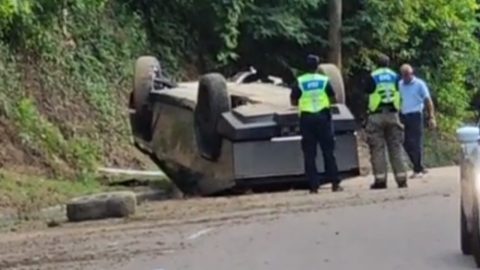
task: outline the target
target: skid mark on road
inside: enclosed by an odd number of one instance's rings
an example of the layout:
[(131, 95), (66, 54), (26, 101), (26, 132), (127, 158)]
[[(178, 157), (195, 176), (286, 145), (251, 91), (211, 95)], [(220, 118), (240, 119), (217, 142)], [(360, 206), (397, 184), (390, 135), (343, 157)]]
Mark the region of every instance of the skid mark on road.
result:
[(187, 239), (190, 240), (194, 240), (212, 231), (214, 229), (212, 228), (206, 228), (208, 229), (204, 229), (199, 231), (195, 233), (190, 235)]

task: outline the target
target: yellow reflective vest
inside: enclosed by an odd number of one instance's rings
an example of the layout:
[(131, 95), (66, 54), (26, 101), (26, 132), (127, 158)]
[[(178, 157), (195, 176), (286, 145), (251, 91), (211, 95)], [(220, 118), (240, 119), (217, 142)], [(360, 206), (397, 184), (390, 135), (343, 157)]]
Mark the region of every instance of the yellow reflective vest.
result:
[(388, 68), (381, 68), (372, 72), (371, 75), (375, 83), (376, 87), (373, 93), (370, 94), (369, 99), (369, 112), (376, 112), (381, 104), (393, 104), (395, 109), (400, 110), (401, 103), (401, 99), (397, 84), (398, 80), (398, 75), (392, 70)]
[(319, 112), (326, 108), (330, 108), (330, 100), (326, 91), (327, 85), (329, 80), (327, 76), (315, 73), (307, 73), (297, 78), (298, 85), (301, 92), (301, 96), (299, 100), (298, 107), (300, 112), (305, 112), (314, 113)]

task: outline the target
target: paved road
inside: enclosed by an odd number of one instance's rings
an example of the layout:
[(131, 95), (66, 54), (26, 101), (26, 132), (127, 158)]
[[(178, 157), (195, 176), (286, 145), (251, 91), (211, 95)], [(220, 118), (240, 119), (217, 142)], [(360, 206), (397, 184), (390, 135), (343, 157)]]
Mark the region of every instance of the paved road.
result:
[(379, 270), (402, 269), (475, 269), (473, 259), (461, 255), (459, 247), (458, 200), (458, 191), (447, 194), (439, 194), (411, 199), (360, 206), (353, 206), (321, 210), (317, 212), (288, 214), (273, 220), (240, 225), (211, 228), (205, 228), (192, 233), (186, 240), (191, 242), (191, 247), (160, 258), (144, 261), (139, 257), (121, 269), (207, 270), (216, 269), (242, 270), (247, 269), (253, 270), (330, 269), (334, 270), (357, 269)]
[(169, 201), (143, 205), (135, 219), (124, 221), (118, 220), (65, 224), (60, 228), (0, 235), (0, 269), (33, 270), (69, 269), (76, 270), (230, 270), (307, 270), (330, 269), (334, 270), (357, 269), (379, 270), (402, 269), (475, 269), (473, 259), (460, 254), (459, 241), (459, 197), (458, 168), (452, 167), (433, 170), (427, 179), (412, 181), (408, 190), (399, 190), (393, 185), (386, 191), (369, 191), (368, 186), (372, 179), (360, 178), (345, 182), (346, 191), (335, 195), (327, 189), (316, 195), (306, 195), (304, 191), (299, 191), (242, 196)]

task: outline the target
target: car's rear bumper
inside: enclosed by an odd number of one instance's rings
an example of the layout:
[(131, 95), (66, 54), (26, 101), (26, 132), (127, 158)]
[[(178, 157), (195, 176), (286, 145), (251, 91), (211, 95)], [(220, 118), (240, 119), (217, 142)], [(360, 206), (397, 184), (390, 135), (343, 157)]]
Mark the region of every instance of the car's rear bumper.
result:
[[(277, 111), (261, 104), (257, 106), (251, 105), (243, 107), (239, 107), (223, 114), (218, 127), (218, 132), (223, 136), (231, 141), (237, 142), (242, 141), (250, 141), (269, 140), (277, 137), (290, 136), (299, 134), (299, 118), (297, 112), (284, 110)], [(332, 109), (333, 125), (336, 136), (347, 133), (352, 133), (359, 128), (353, 116), (345, 105), (341, 104), (336, 104)]]
[[(304, 162), (300, 136), (286, 136), (282, 137), (276, 137), (269, 140), (236, 142), (231, 144), (232, 150), (233, 176), (237, 179), (272, 178), (291, 176), (299, 176), (304, 174)], [(340, 172), (345, 172), (358, 171), (359, 165), (357, 151), (357, 139), (354, 131), (336, 136), (335, 156), (337, 157), (337, 165)], [(317, 168), (319, 173), (324, 173), (324, 168), (323, 156), (320, 148), (318, 148), (317, 155)]]

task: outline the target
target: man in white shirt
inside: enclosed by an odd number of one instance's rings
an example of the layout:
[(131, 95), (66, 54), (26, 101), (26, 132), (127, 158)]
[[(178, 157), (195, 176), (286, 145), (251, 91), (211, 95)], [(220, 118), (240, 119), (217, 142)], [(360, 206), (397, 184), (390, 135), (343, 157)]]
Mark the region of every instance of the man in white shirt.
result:
[(405, 128), (404, 133), (404, 147), (413, 165), (413, 174), (411, 178), (417, 178), (421, 177), (427, 172), (423, 163), (423, 151), (424, 129), (424, 112), (425, 103), (427, 106), (427, 116), (429, 128), (436, 128), (436, 123), (434, 111), (434, 106), (427, 86), (425, 82), (414, 75), (413, 68), (408, 64), (403, 64), (400, 69), (402, 78), (399, 83), (399, 88), (402, 101), (401, 112), (401, 118)]

